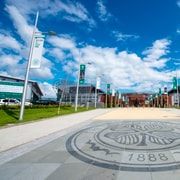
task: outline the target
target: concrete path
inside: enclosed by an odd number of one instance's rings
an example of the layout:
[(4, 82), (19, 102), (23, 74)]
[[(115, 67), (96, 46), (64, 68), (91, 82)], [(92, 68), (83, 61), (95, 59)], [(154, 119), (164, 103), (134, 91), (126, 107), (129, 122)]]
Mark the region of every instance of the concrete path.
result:
[(166, 180), (180, 180), (180, 110), (172, 109), (146, 108), (116, 108), (114, 109), (99, 109), (72, 115), (64, 116), (16, 126), (0, 129), (0, 179), (35, 179), (39, 180), (44, 179), (78, 180), (85, 179), (83, 180), (93, 179), (104, 180), (108, 179), (115, 180), (131, 180), (129, 179), (157, 180), (161, 179)]
[(180, 110), (171, 109), (167, 109), (151, 108), (119, 108), (114, 110), (113, 110), (110, 112), (103, 115), (99, 117), (96, 117), (95, 120), (99, 119), (103, 120), (110, 119), (124, 120), (129, 119), (144, 120), (155, 119), (159, 119), (163, 120), (168, 119), (179, 119), (180, 121)]
[(51, 134), (56, 132), (61, 131), (66, 129), (77, 125), (83, 122), (86, 122), (97, 116), (105, 113), (111, 111), (108, 109), (99, 109), (91, 111), (90, 111), (68, 115), (50, 118), (34, 122), (18, 125), (13, 126), (5, 128), (1, 128), (0, 131), (0, 152), (10, 149), (34, 140)]

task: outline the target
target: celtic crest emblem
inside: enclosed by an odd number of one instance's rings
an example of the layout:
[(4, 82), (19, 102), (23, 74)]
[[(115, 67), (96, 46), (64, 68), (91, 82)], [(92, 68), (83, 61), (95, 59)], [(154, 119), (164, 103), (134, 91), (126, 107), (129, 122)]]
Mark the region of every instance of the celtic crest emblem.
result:
[(172, 169), (180, 169), (180, 124), (173, 122), (151, 121), (113, 121), (110, 123), (99, 123), (99, 125), (92, 126), (77, 132), (68, 138), (66, 145), (68, 152), (77, 158), (85, 162), (98, 166), (111, 169), (131, 171), (162, 171)]
[(141, 147), (148, 146), (152, 146), (153, 144), (158, 145), (167, 145), (171, 144), (177, 140), (178, 139), (180, 139), (180, 134), (179, 130), (175, 127), (173, 127), (167, 126), (161, 123), (161, 124), (151, 122), (147, 123), (146, 122), (140, 123), (135, 122), (135, 123), (121, 125), (115, 126), (110, 127), (110, 132), (104, 133), (104, 137), (114, 140), (116, 143), (124, 145), (143, 146)]

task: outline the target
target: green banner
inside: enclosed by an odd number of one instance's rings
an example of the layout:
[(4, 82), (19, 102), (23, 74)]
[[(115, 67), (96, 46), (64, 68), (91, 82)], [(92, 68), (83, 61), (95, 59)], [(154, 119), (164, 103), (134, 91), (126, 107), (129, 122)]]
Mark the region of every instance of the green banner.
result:
[(173, 77), (173, 90), (177, 90), (177, 78), (175, 77)]

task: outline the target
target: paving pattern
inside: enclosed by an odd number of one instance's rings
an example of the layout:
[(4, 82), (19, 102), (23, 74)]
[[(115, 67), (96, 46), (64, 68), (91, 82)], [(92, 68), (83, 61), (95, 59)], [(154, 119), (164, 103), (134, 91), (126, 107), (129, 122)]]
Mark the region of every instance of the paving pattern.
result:
[[(0, 165), (0, 180), (45, 180), (98, 180), (155, 180), (180, 180), (180, 110), (162, 109), (156, 109), (126, 108), (124, 109), (114, 109), (105, 113), (92, 118), (91, 121), (84, 113), (84, 119), (88, 119), (88, 122), (85, 122), (70, 128), (53, 134), (48, 136), (20, 146), (18, 152), (16, 148), (6, 151), (7, 155), (11, 156), (14, 152), (18, 156), (8, 160)], [(23, 153), (19, 153), (20, 148), (23, 147)], [(25, 153), (26, 148), (30, 150)], [(76, 114), (75, 118), (79, 118)], [(0, 160), (2, 154), (0, 152)]]
[(124, 121), (120, 122), (114, 121), (115, 122), (101, 123), (90, 127), (77, 132), (70, 137), (66, 143), (67, 150), (75, 157), (87, 163), (109, 169), (113, 169), (118, 170), (148, 172), (161, 171), (165, 171), (180, 168), (180, 123), (173, 123), (157, 121)]

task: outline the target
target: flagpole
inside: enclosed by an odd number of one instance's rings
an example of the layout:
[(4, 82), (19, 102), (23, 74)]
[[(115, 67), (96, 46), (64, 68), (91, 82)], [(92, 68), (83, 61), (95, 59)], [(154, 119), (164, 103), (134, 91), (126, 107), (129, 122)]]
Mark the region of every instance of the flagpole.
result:
[(79, 53), (78, 66), (78, 71), (77, 80), (76, 89), (75, 102), (74, 109), (75, 107), (74, 111), (77, 112), (78, 102), (79, 90), (79, 86), (80, 72), (80, 67), (81, 53), (79, 48)]
[(94, 108), (96, 108), (97, 102), (96, 104), (97, 92), (97, 78), (96, 76), (96, 80), (95, 91), (95, 95)]
[[(95, 89), (95, 96), (94, 107), (96, 108), (97, 107), (98, 95), (97, 90), (100, 89), (100, 77), (101, 76), (96, 76), (96, 80)], [(97, 73), (95, 74), (97, 75)]]
[(177, 72), (176, 70), (176, 74), (177, 84), (177, 102), (179, 108), (179, 94), (178, 83), (178, 79)]
[(39, 12), (37, 12), (36, 15), (35, 25), (34, 25), (32, 37), (31, 42), (30, 51), (29, 53), (28, 62), (26, 70), (25, 83), (24, 81), (23, 93), (22, 97), (21, 106), (19, 120), (23, 120), (24, 110), (25, 103), (27, 90), (28, 82), (30, 67), (32, 58), (33, 48), (34, 42), (34, 38), (36, 30), (38, 19)]

